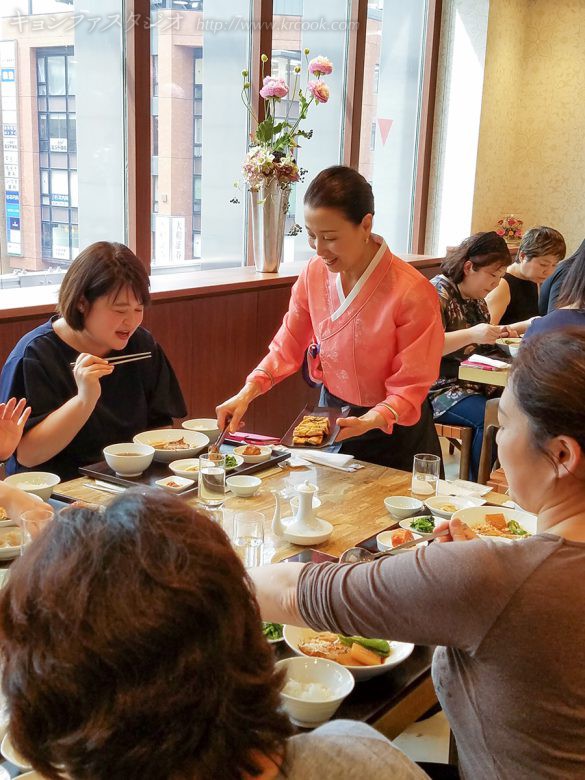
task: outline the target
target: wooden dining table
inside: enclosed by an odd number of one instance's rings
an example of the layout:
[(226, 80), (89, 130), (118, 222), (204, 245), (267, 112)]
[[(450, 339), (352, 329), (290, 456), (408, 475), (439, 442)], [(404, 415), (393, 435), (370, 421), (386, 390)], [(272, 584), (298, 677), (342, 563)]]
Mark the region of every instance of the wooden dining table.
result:
[[(253, 510), (261, 512), (264, 518), (264, 542), (262, 563), (277, 562), (295, 555), (304, 549), (279, 539), (272, 531), (272, 522), (275, 506), (273, 491), (281, 491), (287, 498), (293, 495), (298, 484), (307, 481), (317, 485), (321, 505), (317, 511), (318, 516), (330, 522), (335, 527), (329, 540), (318, 546), (318, 551), (337, 557), (346, 549), (368, 539), (366, 546), (374, 546), (376, 533), (397, 525), (384, 506), (384, 497), (410, 494), (410, 473), (367, 463), (359, 463), (363, 467), (350, 473), (325, 466), (311, 464), (307, 467), (289, 468), (285, 463), (257, 474), (263, 481), (257, 496), (242, 499), (228, 493), (220, 519), (228, 535), (232, 537), (234, 516), (238, 511)], [(410, 657), (387, 673), (358, 684), (336, 713), (335, 717), (357, 719), (368, 722), (390, 738), (395, 737), (437, 703), (431, 677), (432, 648), (417, 646)], [(104, 505), (113, 500), (115, 495), (85, 486), (93, 481), (85, 476), (59, 485), (59, 496), (67, 501), (80, 500)], [(485, 496), (489, 503), (500, 505), (508, 498), (494, 492)], [(283, 642), (275, 646), (278, 658), (293, 654)], [(282, 515), (290, 514), (289, 501), (282, 501)], [(189, 502), (197, 506), (197, 498), (191, 498)]]

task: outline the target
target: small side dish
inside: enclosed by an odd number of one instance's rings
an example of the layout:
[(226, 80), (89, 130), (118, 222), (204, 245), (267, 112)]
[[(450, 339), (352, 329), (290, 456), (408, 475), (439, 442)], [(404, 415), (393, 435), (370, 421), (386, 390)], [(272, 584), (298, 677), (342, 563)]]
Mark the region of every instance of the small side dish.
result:
[(283, 638), (283, 625), (279, 623), (263, 622), (263, 631), (264, 635), (268, 641), (272, 643), (281, 641)]

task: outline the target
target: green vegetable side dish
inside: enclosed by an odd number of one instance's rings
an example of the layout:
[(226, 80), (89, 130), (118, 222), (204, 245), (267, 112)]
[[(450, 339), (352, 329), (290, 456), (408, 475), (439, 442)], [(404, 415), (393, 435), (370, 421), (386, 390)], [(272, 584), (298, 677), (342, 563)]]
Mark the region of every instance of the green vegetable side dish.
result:
[(369, 639), (357, 636), (348, 636), (338, 635), (340, 641), (345, 645), (350, 646), (355, 643), (383, 656), (389, 656), (391, 649), (390, 645), (386, 640), (378, 639)]
[(279, 640), (283, 638), (283, 625), (278, 623), (264, 622), (263, 625), (263, 632), (265, 637), (269, 640), (275, 641)]
[(226, 455), (225, 460), (225, 468), (228, 469), (235, 468), (238, 464), (236, 457), (232, 455)]
[(526, 530), (522, 528), (518, 522), (514, 520), (509, 520), (507, 524), (508, 530), (511, 533), (518, 536), (526, 536), (530, 535)]
[(412, 530), (418, 531), (422, 533), (433, 533), (435, 529), (434, 519), (430, 516), (429, 516), (415, 518), (410, 525)]

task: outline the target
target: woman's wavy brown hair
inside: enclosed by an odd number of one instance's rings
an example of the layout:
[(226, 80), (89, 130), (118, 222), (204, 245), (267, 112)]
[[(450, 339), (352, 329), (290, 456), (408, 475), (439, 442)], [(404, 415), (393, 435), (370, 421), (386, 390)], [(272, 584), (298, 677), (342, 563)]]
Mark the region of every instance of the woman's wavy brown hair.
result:
[(183, 500), (157, 491), (130, 491), (113, 501), (103, 513), (87, 508), (66, 509), (30, 546), (14, 567), (0, 598), (0, 645), (3, 666), (2, 687), (8, 702), (12, 743), (47, 778), (61, 778), (60, 768), (76, 780), (188, 778), (241, 778), (242, 772), (260, 773), (253, 755), (281, 753), (292, 726), (279, 708), (280, 673), (275, 672), (273, 653), (262, 634), (259, 609), (243, 567), (224, 532), (205, 513), (190, 508)]

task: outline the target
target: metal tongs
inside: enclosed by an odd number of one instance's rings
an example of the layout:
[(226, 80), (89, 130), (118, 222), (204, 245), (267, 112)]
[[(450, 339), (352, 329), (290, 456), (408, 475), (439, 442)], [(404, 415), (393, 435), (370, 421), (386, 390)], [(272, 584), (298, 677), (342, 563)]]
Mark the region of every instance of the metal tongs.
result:
[(208, 450), (208, 454), (215, 453), (219, 453), (221, 444), (223, 443), (229, 432), (229, 424), (232, 418), (229, 418), (226, 423), (224, 428), (215, 442), (211, 444)]

